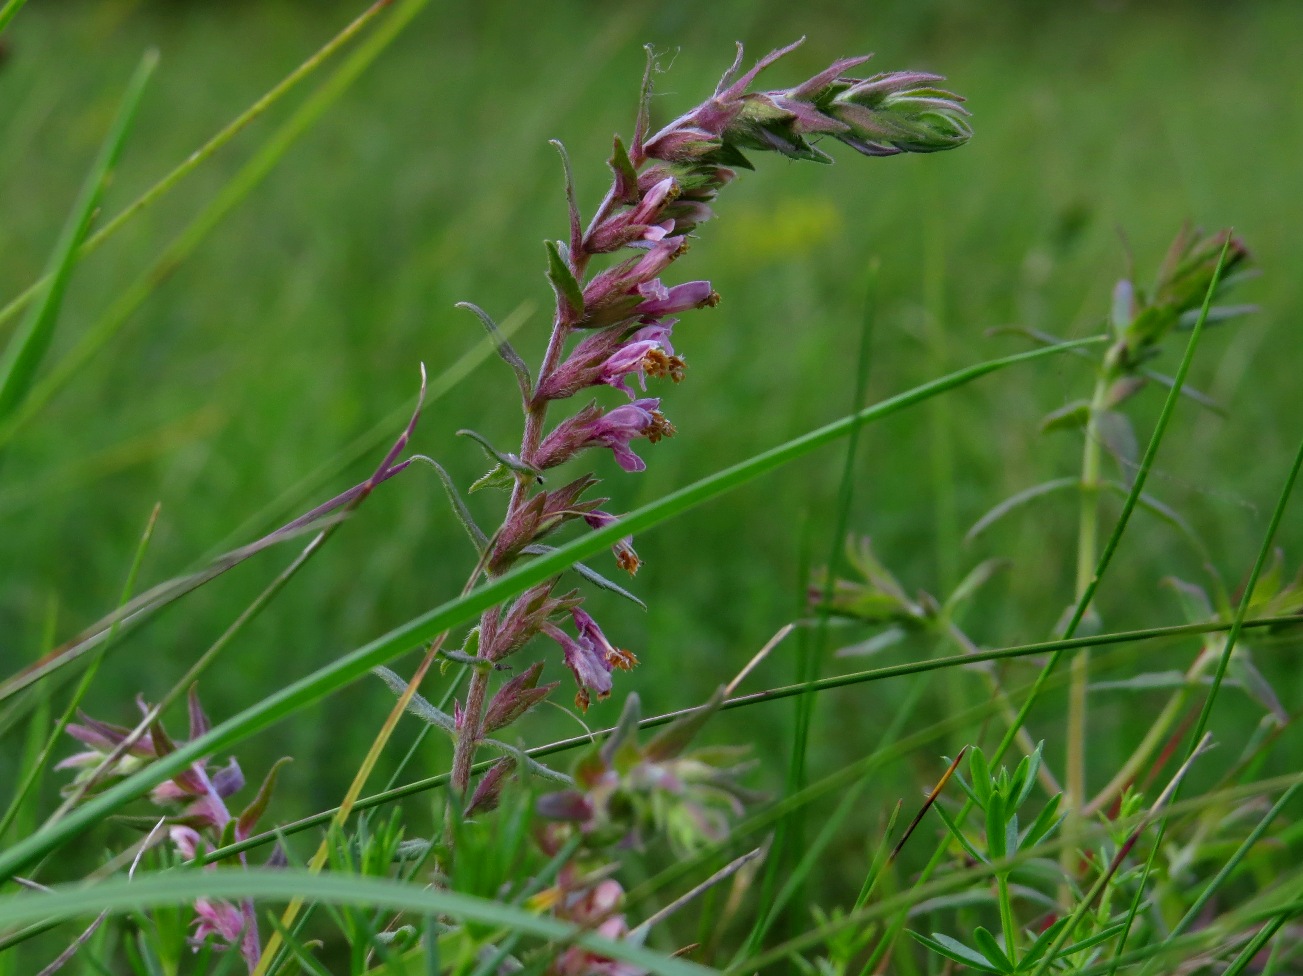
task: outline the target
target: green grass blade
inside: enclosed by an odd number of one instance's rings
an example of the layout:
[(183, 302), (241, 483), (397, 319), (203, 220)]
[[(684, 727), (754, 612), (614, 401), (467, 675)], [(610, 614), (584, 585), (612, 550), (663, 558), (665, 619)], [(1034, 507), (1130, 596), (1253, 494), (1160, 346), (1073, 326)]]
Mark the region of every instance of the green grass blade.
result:
[[(165, 176), (124, 208), (79, 246), (76, 256), (85, 257), (144, 209), (156, 202), (316, 70), (349, 41), (372, 19), (393, 1), (378, 0), (280, 82), (260, 97)], [(37, 296), (50, 280), (48, 276), (43, 276), (18, 295), (0, 310), (0, 327), (11, 320)], [(6, 8), (22, 5), (27, 0), (11, 0)], [(5, 15), (0, 12), (0, 32), (4, 29)]]
[(0, 447), (7, 443), (110, 341), (175, 268), (189, 258), (204, 239), (271, 172), (297, 140), (309, 130), (379, 56), (429, 0), (408, 0), (398, 6), (374, 33), (283, 123), (197, 217), (167, 246), (155, 262), (129, 286), (44, 379), (31, 389), (22, 408), (7, 417), (0, 411)]
[(2, 33), (12, 19), (25, 4), (27, 0), (9, 0), (0, 11), (0, 33)]
[(157, 52), (151, 51), (144, 55), (128, 83), (115, 118), (81, 189), (72, 211), (61, 232), (47, 269), (47, 284), (0, 356), (0, 422), (10, 417), (21, 404), (31, 388), (37, 371), (52, 340), (54, 328), (78, 254), (78, 248), (88, 232), (106, 186), (120, 157), (146, 85), (158, 62)]
[(873, 422), (1000, 369), (1055, 354), (1067, 346), (1029, 351), (978, 364), (895, 396), (748, 459), (633, 511), (617, 522), (594, 531), (518, 567), (464, 596), (439, 606), (273, 694), (97, 796), (48, 830), (42, 831), (0, 853), (0, 878), (6, 879), (40, 856), (53, 850), (121, 806), (201, 758), (220, 751), (365, 675), (369, 670), (504, 601), (532, 585), (568, 568), (572, 563), (599, 552), (629, 534), (637, 533), (734, 489), (838, 439), (862, 424)]
[(314, 901), (339, 905), (368, 906), (416, 915), (445, 915), (509, 929), (554, 941), (570, 941), (607, 957), (621, 960), (663, 976), (706, 976), (716, 971), (681, 959), (665, 956), (630, 942), (610, 940), (537, 913), (495, 901), (419, 885), (408, 885), (377, 878), (313, 873), (289, 868), (265, 871), (191, 871), (150, 875), (132, 880), (118, 877), (98, 884), (59, 888), (35, 898), (27, 893), (0, 898), (0, 926), (15, 926), (47, 918), (72, 918), (107, 911), (117, 914), (191, 902), (198, 897), (232, 899), (247, 898), (282, 901), (305, 895)]

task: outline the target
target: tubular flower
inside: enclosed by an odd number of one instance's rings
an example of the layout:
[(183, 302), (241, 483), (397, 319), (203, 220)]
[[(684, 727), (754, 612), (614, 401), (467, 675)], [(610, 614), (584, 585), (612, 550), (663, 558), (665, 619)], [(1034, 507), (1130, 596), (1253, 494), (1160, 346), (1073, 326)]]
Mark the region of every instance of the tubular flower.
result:
[(632, 451), (629, 444), (636, 438), (645, 437), (651, 444), (674, 434), (675, 429), (658, 409), (660, 401), (656, 398), (646, 398), (603, 412), (594, 403), (560, 425), (544, 438), (537, 453), (530, 461), (540, 469), (546, 469), (565, 462), (584, 449), (597, 446), (610, 448), (618, 463), (625, 471), (636, 472), (645, 470), (645, 462)]
[(636, 373), (642, 390), (646, 389), (646, 376), (669, 377), (676, 383), (682, 380), (687, 363), (675, 354), (669, 339), (675, 319), (654, 320), (629, 334), (625, 328), (612, 328), (598, 331), (578, 344), (564, 362), (541, 382), (535, 395), (537, 400), (554, 400), (569, 397), (582, 388), (599, 385), (609, 385), (624, 392), (633, 400), (637, 396), (625, 379)]
[[(632, 576), (636, 574), (641, 565), (641, 561), (632, 545), (632, 536), (626, 536), (612, 546), (612, 551), (616, 558), (617, 565)], [(593, 511), (584, 516), (586, 522), (594, 529), (598, 529), (614, 523), (619, 519), (609, 513), (600, 511)]]
[(579, 687), (576, 697), (576, 705), (585, 710), (591, 702), (591, 691), (600, 700), (609, 696), (612, 686), (611, 673), (614, 668), (629, 670), (638, 662), (632, 653), (613, 646), (590, 615), (576, 607), (570, 611), (578, 633), (577, 638), (572, 638), (553, 624), (545, 624), (541, 630), (558, 643), (562, 649), (566, 665), (572, 672)]

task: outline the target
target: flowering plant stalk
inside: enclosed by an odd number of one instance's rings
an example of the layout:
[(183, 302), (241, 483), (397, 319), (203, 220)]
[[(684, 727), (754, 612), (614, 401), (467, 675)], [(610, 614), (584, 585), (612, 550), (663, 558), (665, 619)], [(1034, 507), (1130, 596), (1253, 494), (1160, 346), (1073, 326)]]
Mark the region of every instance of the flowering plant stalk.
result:
[[(622, 470), (638, 473), (646, 465), (633, 443), (653, 444), (676, 433), (657, 397), (643, 396), (649, 379), (682, 380), (687, 364), (671, 341), (678, 314), (716, 305), (720, 298), (705, 279), (667, 286), (660, 276), (687, 251), (690, 235), (714, 214), (710, 206), (720, 190), (751, 165), (744, 151), (773, 151), (794, 159), (832, 161), (815, 143), (828, 136), (870, 157), (945, 150), (961, 145), (972, 135), (959, 97), (934, 86), (941, 77), (918, 72), (892, 72), (861, 79), (846, 74), (866, 62), (869, 56), (842, 59), (793, 88), (755, 92), (748, 90), (760, 72), (796, 48), (799, 42), (768, 54), (743, 73), (741, 49), (709, 99), (653, 133), (649, 106), (655, 65), (649, 53), (632, 141), (613, 140), (610, 188), (585, 226), (563, 147), (570, 228), (566, 241), (547, 242), (548, 277), (555, 294), (555, 311), (545, 353), (534, 375), (484, 311), (469, 305), (493, 335), (501, 356), (515, 371), (525, 418), (519, 450), (503, 453), (472, 431), (497, 465), (476, 484), (509, 488), (510, 496), (501, 526), (488, 538), (461, 513), (481, 551), (481, 567), (490, 578), (506, 571), (519, 559), (545, 551), (539, 540), (564, 524), (581, 520), (593, 528), (611, 524), (617, 517), (601, 508), (605, 500), (587, 497), (599, 482), (587, 474), (554, 489), (543, 488), (545, 472), (595, 448), (609, 449)], [(529, 590), (508, 607), (487, 610), (462, 652), (474, 661), (465, 702), (456, 707), (452, 784), (463, 795), (469, 788), (473, 761), (485, 735), (522, 715), (552, 689), (538, 687), (535, 668), (489, 695), (491, 673), (539, 633), (557, 643), (578, 687), (576, 700), (581, 709), (611, 693), (613, 670), (634, 667), (635, 655), (617, 647), (584, 608), (578, 590), (557, 594), (555, 578)], [(603, 385), (620, 390), (630, 401), (608, 409), (595, 400), (549, 429), (549, 408), (585, 389)], [(640, 563), (630, 539), (614, 546), (618, 566), (633, 575)], [(617, 256), (612, 266), (593, 272), (593, 259), (605, 255)]]

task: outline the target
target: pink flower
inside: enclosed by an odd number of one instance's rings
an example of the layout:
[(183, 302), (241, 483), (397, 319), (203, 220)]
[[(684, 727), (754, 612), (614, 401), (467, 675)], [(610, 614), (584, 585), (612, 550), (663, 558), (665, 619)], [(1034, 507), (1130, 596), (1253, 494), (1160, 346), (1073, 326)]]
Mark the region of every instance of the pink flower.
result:
[(531, 462), (540, 469), (550, 468), (569, 460), (582, 450), (596, 446), (609, 447), (622, 468), (630, 473), (645, 470), (646, 464), (630, 448), (631, 441), (642, 436), (652, 443), (674, 434), (675, 429), (658, 410), (660, 399), (646, 398), (603, 412), (594, 403), (558, 426), (543, 441)]

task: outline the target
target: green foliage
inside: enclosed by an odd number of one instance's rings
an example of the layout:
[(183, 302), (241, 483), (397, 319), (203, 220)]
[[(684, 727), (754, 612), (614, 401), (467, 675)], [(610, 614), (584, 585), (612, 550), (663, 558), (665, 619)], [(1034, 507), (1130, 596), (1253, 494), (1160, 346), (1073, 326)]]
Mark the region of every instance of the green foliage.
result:
[[(622, 12), (562, 3), (525, 29), (508, 4), (426, 11), (423, 1), (314, 9), (313, 31), (341, 30), (305, 62), (304, 19), (292, 8), (82, 4), (67, 16), (16, 0), (0, 5), (0, 291), (0, 532), (7, 560), (1, 596), (0, 779), (16, 785), (0, 819), (0, 976), (34, 973), (71, 947), (70, 971), (216, 974), (243, 971), (239, 953), (190, 948), (194, 898), (258, 898), (259, 922), (285, 943), (273, 973), (545, 973), (563, 953), (636, 972), (925, 972), (938, 963), (997, 973), (1170, 971), (1195, 965), (1288, 972), (1298, 961), (1298, 761), (1289, 732), (1300, 689), (1290, 668), (1303, 580), (1284, 571), (1303, 541), (1280, 499), (1248, 582), (1234, 592), (1277, 490), (1279, 437), (1292, 438), (1287, 336), (1268, 327), (1297, 317), (1299, 248), (1278, 227), (1298, 155), (1279, 132), (1299, 12), (1269, 3), (1221, 12), (1041, 10), (1030, 55), (1021, 17), (950, 2), (882, 8), (868, 28), (833, 7), (695, 10), (682, 3)], [(734, 36), (784, 38), (810, 29), (813, 49), (873, 47), (944, 67), (974, 106), (981, 137), (964, 160), (779, 173), (772, 200), (748, 172), (700, 243), (725, 304), (693, 342), (675, 419), (683, 431), (638, 485), (613, 491), (619, 525), (523, 550), (515, 569), (485, 575), (496, 492), (462, 496), (456, 485), (532, 485), (540, 473), (503, 449), (534, 392), (535, 307), (585, 308), (570, 261), (612, 129), (628, 117), (640, 41), (683, 46), (670, 86), (643, 110), (667, 120)], [(446, 803), (446, 734), (456, 740), (458, 682), (484, 667), (477, 628), (431, 672), (380, 764), (391, 780), (327, 833), (330, 870), (239, 870), (237, 856), (283, 836), (291, 850), (329, 818), (392, 697), (361, 676), (374, 669), (395, 694), (407, 686), (385, 663), (559, 573), (623, 613), (646, 598), (654, 613), (628, 616), (642, 700), (669, 711), (725, 682), (808, 593), (826, 625), (891, 662), (853, 676), (815, 655), (814, 681), (684, 718), (593, 709), (594, 734), (563, 739), (573, 717), (539, 705), (557, 663), (502, 676), (517, 696), (493, 714), (525, 723), (480, 771), (484, 810)], [(77, 706), (122, 711), (133, 692), (174, 703), (223, 650), (203, 684), (218, 724), (173, 748), (153, 719), (161, 759), (53, 816), (63, 730)], [(235, 750), (267, 779), (221, 836), (221, 868), (187, 868), (154, 850), (133, 866), (127, 824), (152, 786)], [(367, 474), (408, 413), (401, 377), (418, 358), (437, 364), (423, 436), (439, 440), (438, 486), (408, 474), (354, 504), (270, 531)], [(832, 86), (813, 101), (899, 141), (966, 139), (967, 121), (923, 83), (886, 90)], [(1122, 224), (1141, 268), (1185, 215), (1235, 224), (1267, 271), (1254, 293), (1266, 313), (1204, 339), (1171, 379), (1160, 368), (1186, 334), (1250, 310), (1220, 303), (1248, 260), (1230, 234), (1180, 233), (1148, 287), (1120, 265), (1112, 228)], [(896, 394), (827, 425), (856, 379), (848, 345), (869, 255), (880, 258), (873, 377)], [(750, 168), (739, 147), (828, 159), (777, 102), (756, 100), (711, 162)], [(894, 814), (934, 755), (987, 732), (1006, 733), (999, 755), (969, 750), (958, 810), (945, 789), (899, 837)], [(1082, 655), (1079, 691), (1092, 702), (1077, 783), (1061, 798), (1063, 684), (1051, 663), (1029, 689), (1022, 659)], [(812, 777), (765, 803), (738, 787), (727, 748), (684, 749), (691, 734), (753, 745), (759, 785), (778, 784), (794, 726)], [(573, 788), (552, 755), (578, 749), (575, 780), (605, 803), (594, 820), (541, 823), (526, 769)], [(853, 489), (840, 509), (819, 451), (871, 423), (870, 452), (846, 462)], [(635, 595), (588, 564), (635, 530), (647, 567)], [(543, 285), (536, 240), (565, 236), (546, 151), (553, 130), (584, 151), (565, 161), (570, 241), (548, 241)], [(152, 499), (164, 499), (158, 540), (139, 548), (120, 611), (103, 618)], [(446, 309), (476, 293), (513, 312), (477, 337)], [(1046, 348), (1008, 356), (976, 339), (979, 327), (1011, 321)], [(125, 140), (143, 74), (113, 115), (133, 59), (154, 44), (163, 59)], [(1045, 634), (1067, 601), (1096, 637), (1011, 649)], [(1124, 643), (1116, 624), (1171, 622), (1166, 576), (1191, 627)], [(842, 523), (874, 537), (800, 580)], [(627, 191), (650, 118), (606, 162)], [(1154, 438), (1152, 384), (1214, 410), (1192, 423), (1170, 396)], [(943, 524), (946, 505), (974, 523), (968, 554)], [(296, 540), (308, 548), (268, 585), (266, 564)], [(792, 669), (762, 661), (746, 687), (773, 685)], [(800, 695), (809, 703), (794, 724), (770, 701)], [(272, 909), (300, 896), (312, 907), (290, 925)], [(1101, 561), (1092, 539), (1109, 531), (1118, 497), (1126, 507)], [(1063, 363), (1088, 358), (1086, 400)], [(1212, 730), (1222, 748), (1204, 755), (1189, 728)], [(613, 857), (610, 843), (650, 838), (646, 851)], [(308, 820), (234, 843), (264, 821)], [(1155, 781), (1196, 755), (1157, 802)], [(604, 902), (613, 875), (644, 879)], [(550, 830), (564, 845), (550, 858), (534, 842)], [(495, 352), (513, 371), (473, 374)], [(1135, 506), (1161, 523), (1122, 526)], [(1081, 477), (1064, 448), (1085, 443)], [(84, 193), (51, 247), (79, 181)], [(447, 603), (467, 576), (486, 583)], [(78, 170), (111, 132), (89, 177)], [(563, 870), (582, 849), (591, 873)], [(1109, 338), (1060, 343), (1051, 331)], [(774, 882), (754, 884), (762, 852)], [(944, 395), (944, 413), (910, 410)], [(1270, 84), (1245, 65), (1275, 64)]]

